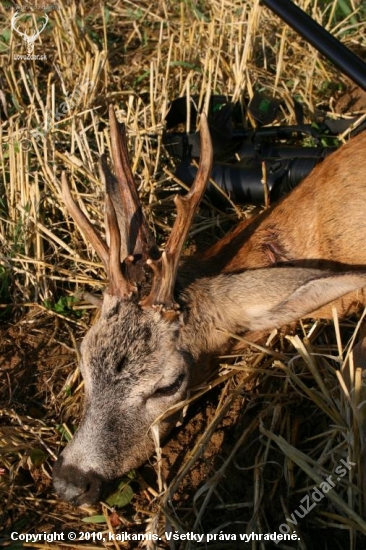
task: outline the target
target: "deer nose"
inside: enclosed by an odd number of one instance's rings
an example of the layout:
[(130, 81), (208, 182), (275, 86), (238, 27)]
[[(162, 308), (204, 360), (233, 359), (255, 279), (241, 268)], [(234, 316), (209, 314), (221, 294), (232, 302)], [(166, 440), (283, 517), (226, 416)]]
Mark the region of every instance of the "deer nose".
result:
[(64, 459), (61, 455), (55, 463), (53, 469), (53, 481), (55, 489), (59, 496), (64, 499), (77, 506), (94, 504), (101, 500), (102, 490), (104, 485), (104, 481), (102, 477), (98, 475), (95, 471), (91, 470), (85, 472), (75, 466), (64, 463)]

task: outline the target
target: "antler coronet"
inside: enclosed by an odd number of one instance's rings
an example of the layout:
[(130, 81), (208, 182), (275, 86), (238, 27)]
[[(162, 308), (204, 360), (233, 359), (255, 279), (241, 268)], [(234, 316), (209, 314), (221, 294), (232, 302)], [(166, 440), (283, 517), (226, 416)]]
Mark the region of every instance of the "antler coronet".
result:
[(174, 286), (175, 280), (174, 280), (166, 275), (170, 273), (175, 260), (175, 256), (165, 249), (158, 260), (149, 258), (146, 263), (153, 271), (152, 287), (149, 295), (141, 300), (139, 302), (142, 307), (153, 307), (165, 312), (174, 312), (179, 309), (179, 305), (174, 301), (173, 296)]

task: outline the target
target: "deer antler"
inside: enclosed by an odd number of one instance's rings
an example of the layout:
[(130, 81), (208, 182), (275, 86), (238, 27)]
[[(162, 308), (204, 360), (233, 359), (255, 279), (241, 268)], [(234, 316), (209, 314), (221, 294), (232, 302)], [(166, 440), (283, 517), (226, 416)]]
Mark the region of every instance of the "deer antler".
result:
[(75, 202), (71, 195), (65, 172), (62, 172), (62, 194), (63, 200), (69, 212), (77, 225), (91, 244), (101, 259), (109, 279), (109, 286), (108, 290), (110, 294), (125, 298), (129, 297), (135, 288), (123, 275), (121, 266), (120, 253), (121, 240), (116, 213), (108, 191), (106, 193), (106, 217), (110, 235), (110, 245), (109, 249), (88, 219)]
[(161, 258), (157, 260), (149, 259), (147, 261), (154, 273), (152, 286), (150, 294), (139, 303), (144, 307), (153, 306), (161, 307), (164, 312), (168, 313), (174, 312), (179, 309), (179, 305), (175, 301), (173, 296), (179, 260), (184, 242), (186, 238), (195, 213), (203, 195), (211, 172), (213, 156), (212, 146), (209, 129), (206, 116), (201, 114), (200, 120), (201, 132), (200, 130), (201, 151), (199, 167), (193, 184), (188, 194), (183, 197), (177, 195), (174, 200), (177, 210), (177, 216), (172, 230)]
[(120, 222), (120, 231), (126, 244), (126, 255), (141, 256), (143, 261), (147, 260), (150, 253), (150, 249), (156, 246), (155, 242), (151, 235), (150, 231), (142, 211), (129, 161), (124, 125), (118, 122), (112, 105), (110, 105), (109, 110), (112, 155), (117, 181), (117, 185), (112, 185), (110, 191), (111, 195), (116, 211), (121, 210), (124, 215), (124, 227), (122, 228)]
[[(110, 244), (109, 248), (101, 238), (93, 226), (72, 198), (65, 173), (62, 174), (62, 194), (65, 205), (76, 223), (89, 241), (101, 259), (109, 278), (108, 293), (123, 298), (128, 298), (137, 287), (130, 280), (141, 280), (142, 263), (146, 262), (154, 272), (151, 293), (139, 303), (144, 307), (159, 306), (166, 312), (175, 312), (179, 307), (173, 299), (174, 288), (181, 251), (195, 213), (204, 192), (212, 167), (212, 146), (206, 116), (201, 114), (201, 157), (196, 177), (191, 189), (185, 197), (176, 196), (177, 217), (164, 251), (159, 259), (149, 257), (156, 246), (148, 227), (142, 211), (128, 159), (126, 140), (123, 126), (118, 123), (112, 105), (109, 110), (111, 133), (112, 154), (116, 173), (116, 179), (110, 172), (106, 162), (102, 158), (102, 174), (106, 189), (106, 219), (110, 237)], [(140, 265), (133, 267), (132, 263), (139, 258), (143, 261)]]
[[(111, 131), (112, 156), (114, 161), (117, 179), (111, 173), (103, 158), (101, 174), (105, 184), (106, 192), (106, 223), (110, 238), (110, 244), (109, 248), (98, 234), (93, 226), (72, 198), (65, 173), (62, 174), (62, 194), (65, 205), (76, 223), (89, 241), (101, 259), (109, 278), (109, 285), (108, 292), (113, 295), (125, 298), (129, 297), (136, 287), (130, 279), (142, 280), (141, 274), (142, 266), (132, 266), (132, 262), (140, 256), (145, 262), (148, 257), (150, 249), (155, 245), (142, 212), (128, 158), (126, 140), (123, 126), (118, 123), (112, 106), (110, 106), (109, 112)], [(133, 272), (133, 277), (129, 276)]]
[(102, 261), (107, 272), (109, 269), (109, 252), (107, 246), (100, 237), (91, 223), (81, 210), (72, 197), (68, 183), (66, 173), (62, 172), (61, 182), (62, 184), (62, 196), (64, 203), (75, 222), (95, 250)]

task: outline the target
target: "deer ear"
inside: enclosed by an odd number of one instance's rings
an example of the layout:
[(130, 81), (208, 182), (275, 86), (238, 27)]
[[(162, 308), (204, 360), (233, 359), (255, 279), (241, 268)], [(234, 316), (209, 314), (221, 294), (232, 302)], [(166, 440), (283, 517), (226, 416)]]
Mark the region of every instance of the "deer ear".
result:
[(366, 287), (366, 271), (337, 273), (320, 270), (301, 268), (270, 268), (251, 271), (252, 285), (251, 293), (246, 289), (248, 296), (246, 311), (250, 330), (264, 330), (280, 326), (310, 314), (318, 309), (350, 292)]

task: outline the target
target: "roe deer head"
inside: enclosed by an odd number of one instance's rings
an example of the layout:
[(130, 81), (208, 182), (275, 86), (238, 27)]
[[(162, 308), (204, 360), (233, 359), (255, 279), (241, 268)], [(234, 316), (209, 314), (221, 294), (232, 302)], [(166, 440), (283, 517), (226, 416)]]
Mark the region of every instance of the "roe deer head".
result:
[[(341, 298), (336, 304), (341, 315), (366, 301), (363, 289), (366, 284), (366, 252), (362, 236), (366, 229), (366, 186), (364, 182), (366, 133), (360, 135), (326, 159), (289, 195), (253, 220), (240, 223), (236, 229), (193, 262), (189, 259), (180, 263), (182, 246), (210, 175), (212, 160), (212, 149), (206, 118), (201, 116), (201, 159), (194, 185), (185, 197), (176, 197), (177, 217), (164, 251), (159, 254), (142, 213), (128, 160), (125, 135), (110, 106), (112, 153), (116, 177), (112, 176), (105, 162), (103, 168), (106, 190), (106, 222), (109, 244), (105, 243), (73, 200), (64, 173), (62, 179), (63, 199), (69, 211), (104, 263), (108, 281), (99, 319), (85, 336), (81, 346), (81, 370), (85, 385), (84, 416), (75, 435), (54, 466), (54, 485), (59, 495), (75, 504), (93, 503), (100, 499), (105, 485), (146, 461), (154, 451), (154, 443), (149, 431), (156, 419), (186, 397), (188, 389), (204, 379), (213, 357), (229, 351), (233, 343), (225, 331), (241, 335), (251, 331), (271, 329), (305, 316), (320, 315), (329, 316), (329, 303)], [(176, 422), (176, 415), (172, 414), (159, 423), (160, 438), (166, 436)], [(152, 284), (146, 282), (147, 272), (152, 273)]]

